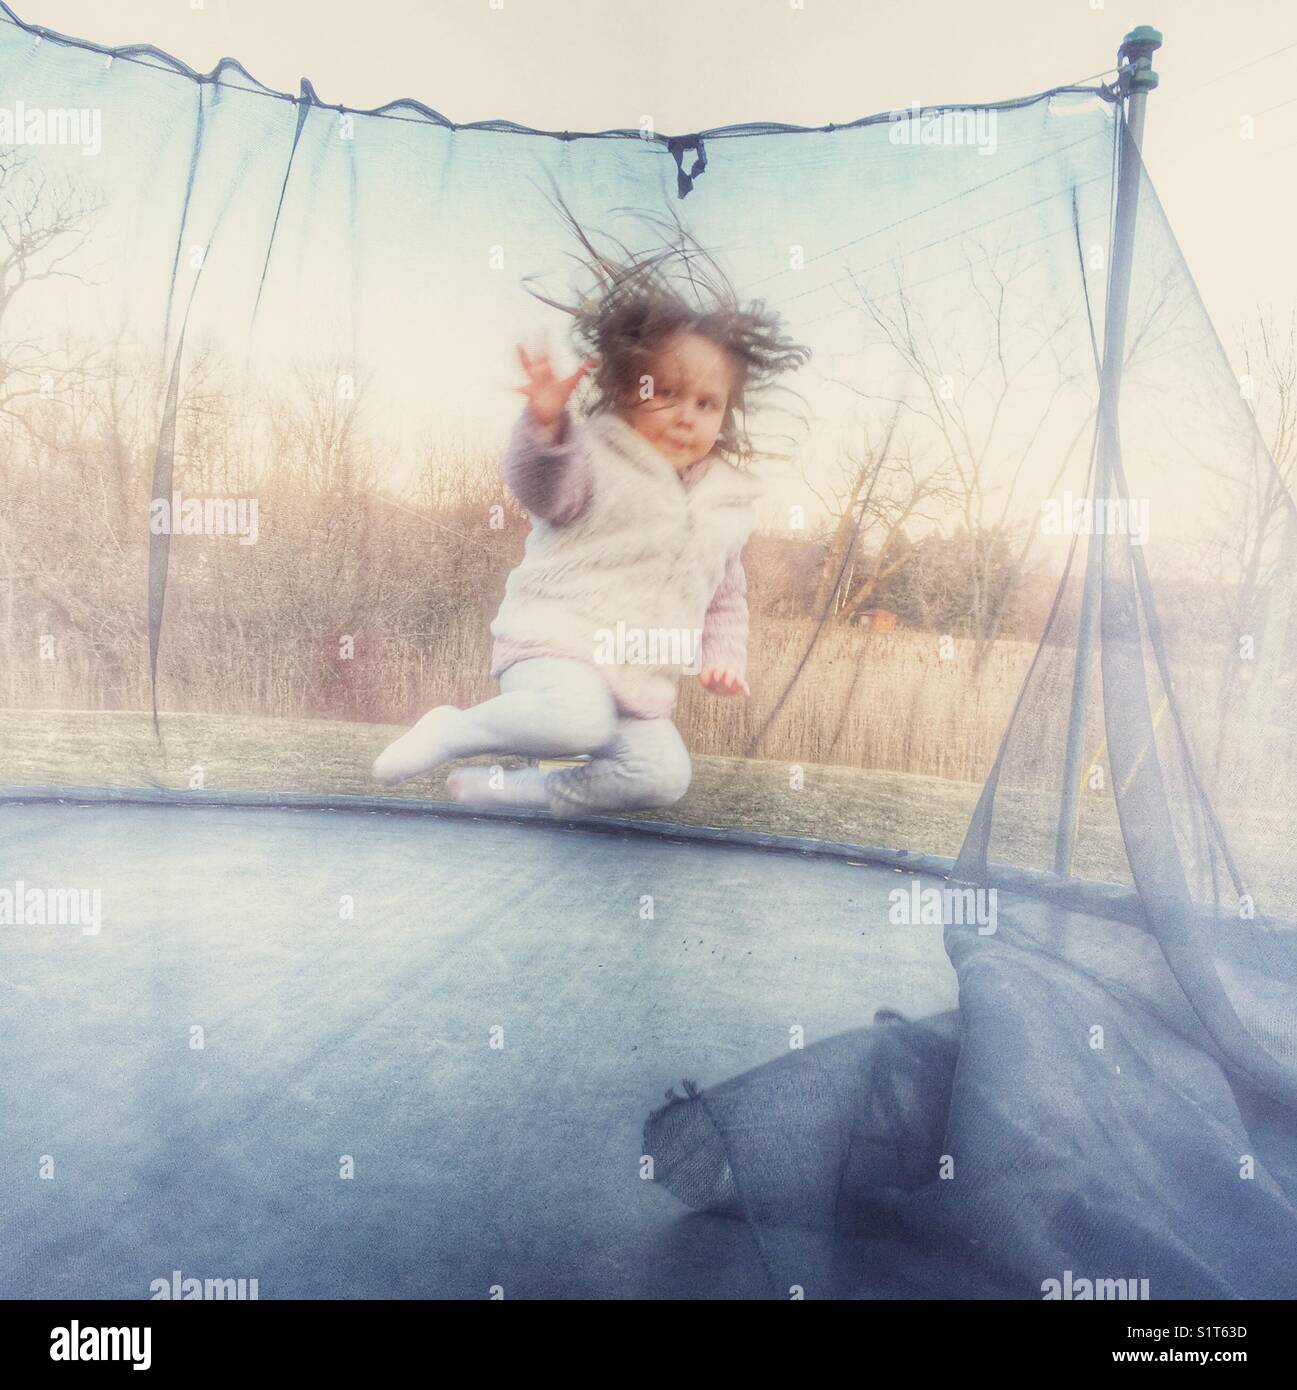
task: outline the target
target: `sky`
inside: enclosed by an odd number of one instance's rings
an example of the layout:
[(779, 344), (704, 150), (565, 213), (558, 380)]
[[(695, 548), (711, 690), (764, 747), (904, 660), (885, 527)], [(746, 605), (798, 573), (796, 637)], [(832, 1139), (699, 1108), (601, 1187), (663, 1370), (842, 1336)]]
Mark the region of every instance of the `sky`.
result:
[(1121, 36), (1137, 23), (1154, 24), (1166, 39), (1154, 62), (1162, 83), (1149, 102), (1144, 158), (1203, 297), (1228, 346), (1236, 324), (1260, 301), (1285, 309), (1297, 300), (1297, 274), (1291, 253), (1297, 165), (1297, 10), (1289, 0), (1153, 0), (1136, 8), (1120, 0), (932, 0), (920, 6), (908, 0), (657, 0), (650, 6), (635, 0), (371, 0), (362, 7), (330, 0), (20, 0), (14, 7), (24, 20), (106, 44), (150, 43), (207, 72), (221, 56), (235, 57), (263, 84), (291, 92), (307, 76), (323, 100), (361, 109), (412, 96), (457, 122), (501, 118), (544, 129), (597, 130), (636, 125), (646, 113), (668, 134), (755, 120), (817, 126), (925, 102), (975, 103), (1027, 95), (1111, 69)]

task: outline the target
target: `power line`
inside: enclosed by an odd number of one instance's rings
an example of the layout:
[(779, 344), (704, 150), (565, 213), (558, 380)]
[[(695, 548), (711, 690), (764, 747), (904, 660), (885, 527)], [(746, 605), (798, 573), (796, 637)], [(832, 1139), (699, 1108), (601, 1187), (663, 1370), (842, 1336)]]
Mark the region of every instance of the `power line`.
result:
[(1114, 74), (1118, 74), (1122, 69), (1114, 66), (1105, 69), (1088, 77), (1080, 79), (1073, 83), (1067, 84), (1070, 86), (1079, 87), (1091, 81)]
[(1174, 103), (1183, 101), (1218, 81), (1259, 64), (1270, 58), (1297, 48), (1297, 40), (1227, 71), (1208, 78), (1190, 87), (1167, 93), (1165, 99), (1159, 96), (1159, 104), (1164, 104), (1164, 100)]
[[(859, 311), (859, 304), (845, 304), (814, 319), (798, 324), (799, 332), (844, 312)], [(955, 267), (924, 279), (912, 282), (904, 286), (904, 290), (913, 290), (946, 277), (966, 271), (969, 265)], [(1073, 224), (1069, 222), (1065, 226), (1029, 240), (1018, 243), (1015, 250), (1038, 244), (1073, 230)], [(1087, 226), (1099, 221), (1110, 222), (1110, 216), (1101, 213), (1079, 221), (1076, 226)], [(880, 302), (903, 292), (893, 290), (876, 296), (875, 302)], [(988, 255), (968, 263), (973, 266), (988, 262), (992, 256)]]
[(1208, 79), (1190, 91), (1196, 91), (1219, 80), (1236, 74), (1280, 54), (1297, 48), (1297, 40), (1284, 46)]
[[(970, 187), (897, 220), (820, 253), (803, 262), (804, 266), (859, 244), (871, 238), (905, 225), (909, 222), (983, 190), (1004, 179), (1012, 177), (1037, 164), (1097, 138), (1106, 132), (1096, 131), (1056, 150), (1050, 150), (1038, 157), (992, 178)], [(751, 289), (783, 275), (795, 273), (790, 267), (785, 267), (755, 281), (749, 282), (747, 288)]]
[[(905, 258), (971, 233), (985, 228), (1051, 201), (1072, 191), (1105, 180), (1111, 181), (1111, 172), (1108, 171), (1055, 191), (1024, 206), (995, 216), (977, 224), (969, 224), (947, 235), (906, 251)], [(895, 258), (889, 258), (869, 266), (853, 269), (850, 274), (839, 279), (831, 280), (775, 302), (782, 306), (809, 295), (854, 281), (855, 277), (883, 267)], [(945, 271), (914, 284), (925, 284), (965, 268), (957, 267), (952, 271)], [(836, 310), (801, 325), (807, 327), (841, 311)], [(1020, 243), (1020, 246), (1030, 245), (1059, 233), (1051, 232), (1047, 236)], [(1089, 218), (1086, 223), (1097, 219)]]
[(1290, 104), (1294, 101), (1297, 101), (1297, 97), (1290, 97), (1273, 105), (1268, 107), (1257, 113), (1258, 116), (1263, 115)]

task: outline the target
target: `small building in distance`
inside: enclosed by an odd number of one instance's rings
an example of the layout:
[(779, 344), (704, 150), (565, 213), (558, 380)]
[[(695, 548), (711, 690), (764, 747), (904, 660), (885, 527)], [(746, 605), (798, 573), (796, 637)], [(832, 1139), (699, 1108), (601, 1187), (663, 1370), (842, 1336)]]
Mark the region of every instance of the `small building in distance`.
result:
[(888, 632), (896, 630), (898, 623), (898, 617), (895, 612), (882, 608), (871, 608), (862, 610), (853, 617), (855, 624), (873, 631)]

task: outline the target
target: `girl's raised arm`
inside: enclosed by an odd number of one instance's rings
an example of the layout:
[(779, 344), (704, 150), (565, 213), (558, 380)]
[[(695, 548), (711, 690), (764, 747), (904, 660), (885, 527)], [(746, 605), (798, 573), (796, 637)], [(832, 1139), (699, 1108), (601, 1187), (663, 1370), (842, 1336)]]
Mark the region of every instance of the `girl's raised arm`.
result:
[(593, 484), (593, 468), (585, 444), (565, 412), (552, 426), (543, 426), (535, 420), (528, 405), (517, 421), (501, 461), (500, 474), (519, 502), (533, 515), (555, 525), (564, 525), (579, 516), (589, 502)]
[(555, 377), (547, 353), (541, 350), (530, 356), (520, 343), (516, 349), (528, 382), (517, 390), (529, 400), (514, 430), (501, 463), (501, 476), (521, 503), (532, 514), (558, 526), (571, 521), (583, 511), (591, 495), (593, 473), (589, 455), (568, 417), (566, 402), (581, 379), (597, 362), (589, 358), (567, 378)]

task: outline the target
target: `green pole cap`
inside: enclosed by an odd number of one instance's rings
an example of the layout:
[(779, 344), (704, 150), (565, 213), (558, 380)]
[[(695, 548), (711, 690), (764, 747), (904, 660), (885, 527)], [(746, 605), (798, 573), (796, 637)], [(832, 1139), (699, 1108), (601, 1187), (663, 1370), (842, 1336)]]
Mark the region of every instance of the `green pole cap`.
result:
[(1163, 45), (1163, 34), (1151, 26), (1141, 25), (1129, 32), (1124, 38), (1120, 52), (1124, 54), (1127, 50), (1142, 49), (1145, 55), (1149, 55)]
[(1123, 90), (1127, 93), (1153, 91), (1159, 84), (1159, 79), (1152, 67), (1151, 55), (1163, 45), (1163, 34), (1151, 26), (1141, 25), (1130, 31), (1125, 37), (1118, 53), (1119, 65), (1123, 65), (1121, 72)]

